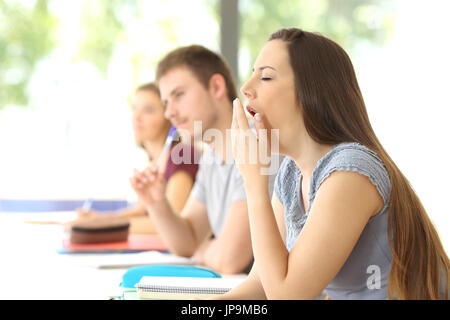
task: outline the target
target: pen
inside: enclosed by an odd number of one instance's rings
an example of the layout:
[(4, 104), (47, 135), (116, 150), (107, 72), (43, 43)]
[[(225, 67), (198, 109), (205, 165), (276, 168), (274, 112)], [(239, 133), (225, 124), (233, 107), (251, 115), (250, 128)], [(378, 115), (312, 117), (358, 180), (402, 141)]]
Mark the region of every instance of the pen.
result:
[(158, 169), (162, 167), (163, 161), (165, 160), (166, 156), (169, 151), (175, 136), (176, 128), (175, 126), (172, 126), (169, 132), (167, 137), (162, 151), (159, 157), (157, 164)]

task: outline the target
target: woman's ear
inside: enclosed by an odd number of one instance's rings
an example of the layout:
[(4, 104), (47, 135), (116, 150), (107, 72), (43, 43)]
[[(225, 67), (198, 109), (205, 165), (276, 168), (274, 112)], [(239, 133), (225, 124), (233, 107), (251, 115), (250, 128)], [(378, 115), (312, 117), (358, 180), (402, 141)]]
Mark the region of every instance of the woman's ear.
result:
[(220, 74), (217, 73), (212, 75), (209, 81), (209, 89), (211, 94), (219, 100), (226, 96), (227, 90), (226, 83), (224, 77)]

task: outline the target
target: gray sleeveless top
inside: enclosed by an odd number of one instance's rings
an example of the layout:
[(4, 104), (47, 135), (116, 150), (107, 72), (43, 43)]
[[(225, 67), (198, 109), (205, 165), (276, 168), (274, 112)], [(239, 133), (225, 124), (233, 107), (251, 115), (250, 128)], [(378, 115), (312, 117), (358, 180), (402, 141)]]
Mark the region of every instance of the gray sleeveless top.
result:
[(335, 146), (323, 157), (318, 162), (311, 177), (309, 199), (309, 208), (304, 212), (301, 200), (301, 172), (292, 159), (287, 156), (283, 161), (275, 181), (274, 190), (278, 198), (283, 205), (286, 228), (286, 247), (290, 252), (307, 219), (316, 194), (322, 182), (334, 171), (353, 171), (367, 176), (377, 189), (384, 201), (384, 206), (380, 212), (370, 218), (352, 252), (338, 273), (324, 290), (331, 299), (387, 299), (387, 284), (392, 258), (388, 242), (387, 228), (390, 193), (390, 179), (383, 163), (374, 152), (364, 146), (357, 143), (342, 143)]

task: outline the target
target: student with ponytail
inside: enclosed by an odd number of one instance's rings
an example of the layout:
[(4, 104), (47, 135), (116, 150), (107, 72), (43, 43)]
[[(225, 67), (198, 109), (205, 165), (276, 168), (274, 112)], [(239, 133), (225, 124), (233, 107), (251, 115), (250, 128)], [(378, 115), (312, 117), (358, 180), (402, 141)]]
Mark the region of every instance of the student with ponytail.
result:
[[(263, 168), (261, 162), (240, 161), (237, 166), (243, 177), (246, 191), (253, 250), (255, 262), (247, 280), (221, 298), (235, 299), (314, 299), (324, 291), (332, 299), (448, 299), (450, 263), (437, 232), (413, 188), (385, 150), (372, 129), (351, 60), (342, 48), (334, 42), (318, 34), (292, 28), (280, 30), (272, 34), (256, 60), (252, 76), (241, 89), (247, 100), (245, 108), (237, 98), (234, 103), (233, 124), (233, 151), (235, 159), (248, 159), (252, 142), (262, 147), (261, 141), (266, 137), (261, 129), (278, 129), (278, 135), (269, 135), (268, 146), (277, 137), (280, 153), (286, 155), (277, 176), (272, 200), (267, 192), (267, 176), (261, 173)], [(245, 116), (245, 109), (253, 116), (258, 137), (243, 139), (249, 126)]]

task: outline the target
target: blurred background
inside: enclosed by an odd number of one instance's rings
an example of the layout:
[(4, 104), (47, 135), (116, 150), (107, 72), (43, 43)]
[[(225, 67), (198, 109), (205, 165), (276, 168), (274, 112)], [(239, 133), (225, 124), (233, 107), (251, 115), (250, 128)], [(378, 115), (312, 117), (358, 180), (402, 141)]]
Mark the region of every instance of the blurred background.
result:
[(417, 1), (413, 0), (182, 0), (84, 0), (74, 1), (52, 0), (0, 0), (0, 201), (52, 199), (77, 200), (86, 198), (120, 200), (133, 198), (128, 182), (132, 169), (145, 166), (146, 156), (134, 145), (129, 98), (137, 84), (154, 80), (155, 63), (169, 50), (181, 45), (200, 44), (226, 55), (240, 86), (248, 78), (255, 58), (270, 34), (279, 28), (293, 26), (322, 33), (344, 47), (352, 59), (373, 126), (385, 148), (409, 180), (423, 202), (438, 230), (448, 253), (450, 248), (448, 191), (450, 151), (448, 122), (450, 105), (448, 97), (450, 68), (449, 20), (450, 0)]

